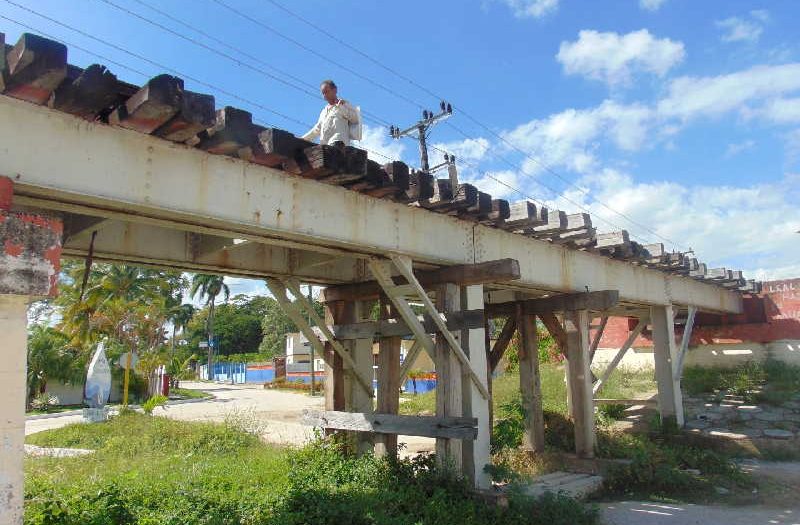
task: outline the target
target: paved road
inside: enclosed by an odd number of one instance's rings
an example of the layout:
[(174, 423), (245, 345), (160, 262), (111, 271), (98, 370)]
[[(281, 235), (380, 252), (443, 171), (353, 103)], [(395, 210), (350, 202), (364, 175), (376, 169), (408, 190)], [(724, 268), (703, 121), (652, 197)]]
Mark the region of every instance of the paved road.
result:
[(710, 525), (768, 525), (777, 524), (800, 525), (800, 507), (793, 508), (735, 507), (649, 503), (641, 502), (617, 502), (604, 505), (602, 513), (605, 522), (609, 525), (693, 525), (697, 524)]
[[(322, 397), (313, 397), (300, 393), (271, 390), (266, 390), (259, 386), (182, 382), (180, 387), (208, 391), (215, 398), (198, 402), (158, 407), (153, 414), (180, 420), (205, 421), (214, 421), (221, 422), (231, 417), (253, 431), (261, 435), (264, 441), (272, 443), (300, 445), (313, 436), (313, 430), (299, 423), (303, 409), (323, 409), (324, 401)], [(26, 421), (26, 435), (83, 421), (81, 415), (69, 415), (44, 419), (30, 420)], [(407, 444), (407, 448), (404, 453), (409, 454), (434, 450), (434, 439), (401, 436), (400, 441)]]

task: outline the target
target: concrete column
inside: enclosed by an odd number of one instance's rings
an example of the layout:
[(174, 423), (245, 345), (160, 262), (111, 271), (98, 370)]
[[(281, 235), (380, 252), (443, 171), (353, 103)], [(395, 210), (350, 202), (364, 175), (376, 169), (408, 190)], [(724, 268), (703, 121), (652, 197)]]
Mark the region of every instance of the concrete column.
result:
[(594, 458), (595, 431), (594, 410), (592, 388), (592, 378), (589, 364), (589, 314), (587, 310), (566, 311), (564, 316), (567, 341), (566, 354), (569, 378), (568, 382), (571, 404), (571, 414), (575, 428), (576, 453), (579, 457), (588, 458)]
[(27, 311), (28, 297), (15, 295), (0, 295), (0, 331), (3, 340), (0, 349), (0, 415), (0, 524), (21, 525), (23, 521), (23, 471), (25, 423), (26, 379)]
[(658, 388), (658, 406), (662, 421), (665, 428), (672, 424), (683, 427), (684, 419), (680, 381), (675, 374), (674, 365), (678, 351), (674, 334), (674, 317), (673, 306), (657, 306), (651, 307), (652, 336), (654, 348), (655, 371)]
[(25, 418), (27, 339), (27, 304), (33, 298), (55, 295), (58, 274), (60, 267), (61, 243), (63, 225), (60, 219), (31, 213), (30, 211), (12, 211), (13, 183), (6, 177), (0, 177), (0, 525), (22, 525), (24, 493), (23, 488), (24, 475), (23, 471)]
[[(484, 399), (466, 369), (462, 369), (461, 380), (462, 415), (477, 418), (478, 422), (478, 435), (474, 441), (466, 440), (462, 441), (462, 466), (464, 475), (473, 482), (477, 489), (490, 489), (491, 481), (484, 468), (490, 461), (490, 440), (491, 436), (490, 407), (491, 399)], [(479, 377), (483, 376), (480, 372), (487, 369), (485, 328), (462, 330), (461, 337), (461, 346), (469, 358), (472, 369), (479, 371)], [(483, 309), (483, 285), (478, 285), (461, 287), (461, 310), (478, 310)]]

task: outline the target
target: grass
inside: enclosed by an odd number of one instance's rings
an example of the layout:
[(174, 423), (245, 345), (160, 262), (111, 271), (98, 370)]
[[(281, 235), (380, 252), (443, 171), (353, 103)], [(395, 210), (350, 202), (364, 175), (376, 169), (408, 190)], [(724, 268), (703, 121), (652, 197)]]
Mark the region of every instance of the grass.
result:
[(51, 406), (44, 410), (28, 410), (25, 415), (53, 414), (72, 410), (81, 409), (85, 406), (82, 404), (75, 404), (71, 405), (59, 405)]
[(177, 396), (183, 399), (202, 399), (211, 397), (211, 395), (201, 390), (193, 389), (178, 388), (174, 388), (170, 390), (170, 397)]
[(791, 365), (775, 360), (768, 360), (763, 363), (747, 362), (732, 368), (710, 367), (687, 367), (684, 372), (682, 383), (684, 391), (690, 395), (717, 394), (728, 393), (743, 397), (747, 402), (754, 403), (780, 404), (793, 398), (800, 390), (800, 366)]
[(473, 524), (548, 525), (596, 525), (597, 512), (566, 498), (552, 496), (538, 501), (513, 494), (507, 508), (491, 507), (473, 497), (465, 483), (437, 468), (432, 457), (421, 457), (413, 461), (391, 462), (368, 456), (357, 458), (342, 455), (337, 443), (322, 440), (297, 451), (265, 445), (231, 421), (225, 424), (172, 421), (164, 418), (133, 414), (115, 418), (103, 423), (74, 425), (29, 436), (28, 442), (36, 445), (95, 449), (95, 454), (78, 458), (27, 458), (25, 525), (289, 525), (312, 524), (393, 525), (425, 523), (469, 525)]
[[(619, 370), (610, 376), (609, 380), (596, 397), (619, 399), (634, 398), (653, 393), (656, 389), (653, 370)], [(560, 363), (543, 363), (540, 367), (540, 375), (544, 409), (554, 413), (566, 415), (567, 409), (564, 365)], [(494, 380), (492, 390), (496, 418), (504, 418), (504, 407), (519, 397), (519, 374), (515, 372), (508, 372)], [(435, 392), (431, 391), (414, 396), (410, 396), (400, 406), (401, 413), (410, 415), (421, 414), (429, 415), (435, 413)]]

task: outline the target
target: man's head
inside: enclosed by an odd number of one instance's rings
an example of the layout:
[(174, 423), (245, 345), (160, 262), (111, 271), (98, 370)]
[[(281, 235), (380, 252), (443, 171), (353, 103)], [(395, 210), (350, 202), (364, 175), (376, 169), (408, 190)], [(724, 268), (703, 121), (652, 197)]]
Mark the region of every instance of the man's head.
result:
[(335, 104), (338, 98), (337, 95), (337, 87), (335, 83), (331, 80), (323, 80), (320, 85), (321, 94), (326, 101), (330, 104)]

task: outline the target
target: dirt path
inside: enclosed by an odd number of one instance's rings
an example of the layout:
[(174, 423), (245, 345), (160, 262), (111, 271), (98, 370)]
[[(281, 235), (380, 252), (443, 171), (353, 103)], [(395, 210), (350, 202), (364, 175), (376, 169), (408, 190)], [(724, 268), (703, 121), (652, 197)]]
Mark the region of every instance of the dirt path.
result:
[[(249, 429), (261, 435), (265, 442), (280, 444), (300, 445), (313, 437), (313, 430), (300, 423), (302, 411), (306, 409), (324, 409), (324, 401), (323, 397), (312, 397), (302, 393), (268, 390), (258, 386), (181, 382), (181, 388), (204, 390), (212, 394), (215, 398), (198, 402), (160, 407), (154, 411), (154, 415), (189, 421), (210, 421), (221, 422), (229, 418), (234, 419)], [(26, 435), (83, 421), (81, 415), (68, 415), (51, 418), (31, 420), (26, 421)], [(433, 450), (434, 440), (425, 438), (401, 436), (400, 442), (406, 444), (404, 455)]]
[(742, 463), (742, 468), (750, 472), (759, 480), (764, 504), (756, 506), (714, 506), (683, 504), (663, 504), (648, 502), (618, 502), (603, 504), (602, 511), (604, 522), (610, 525), (689, 525), (697, 524), (710, 525), (770, 525), (777, 524), (800, 525), (800, 462), (768, 462), (753, 460), (748, 460)]

